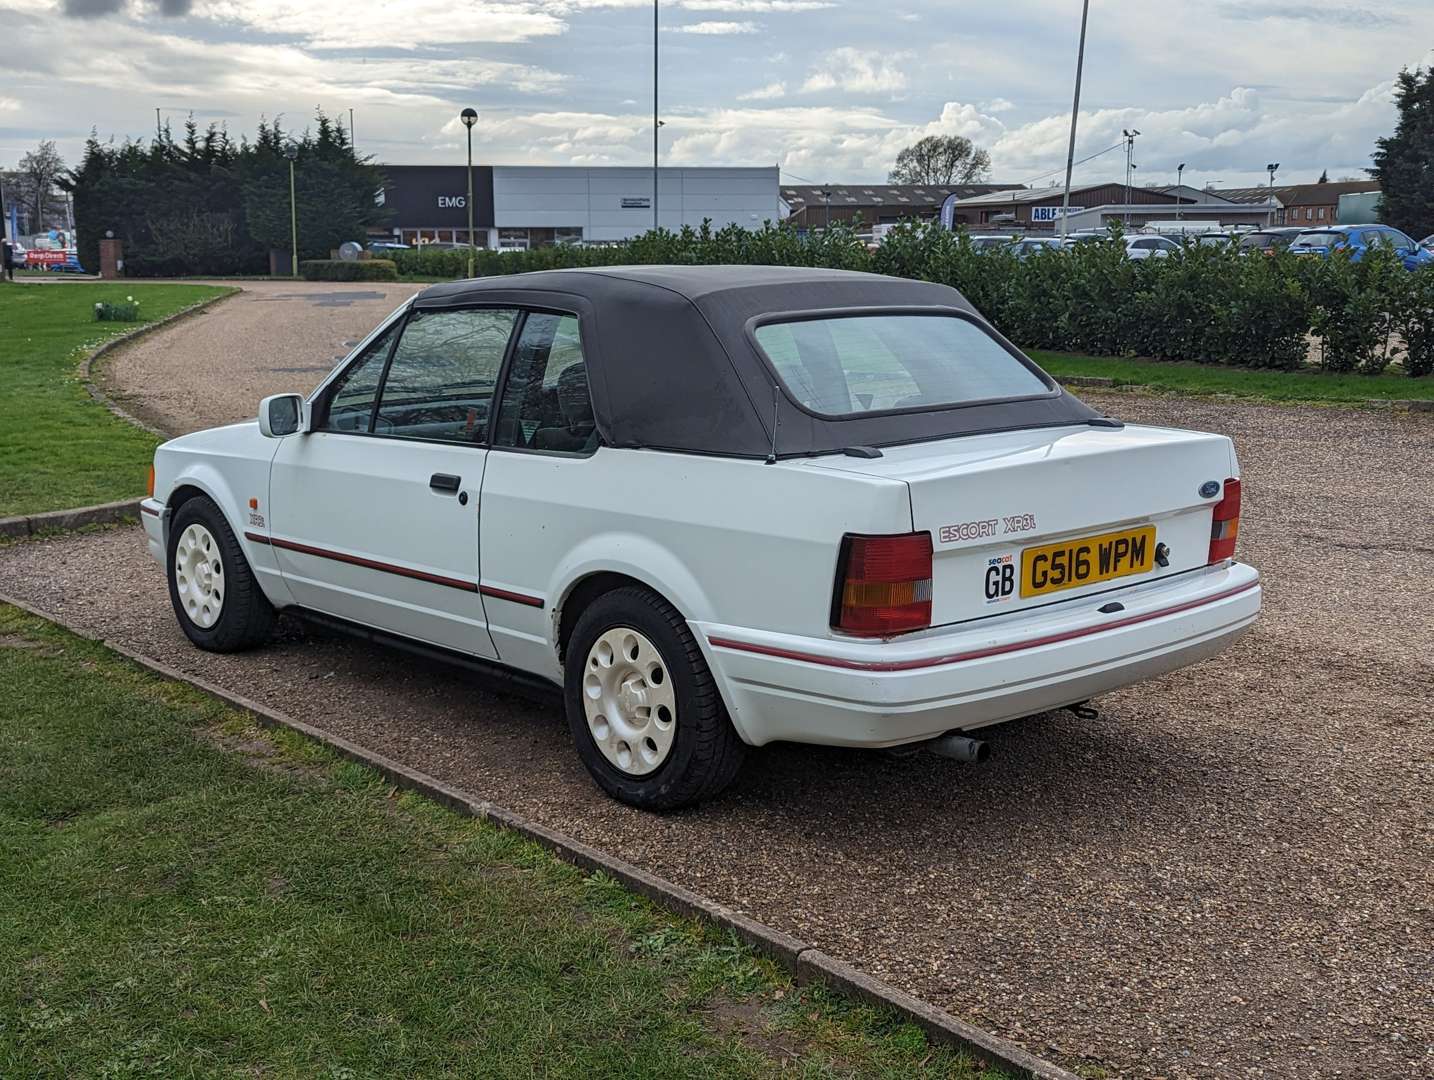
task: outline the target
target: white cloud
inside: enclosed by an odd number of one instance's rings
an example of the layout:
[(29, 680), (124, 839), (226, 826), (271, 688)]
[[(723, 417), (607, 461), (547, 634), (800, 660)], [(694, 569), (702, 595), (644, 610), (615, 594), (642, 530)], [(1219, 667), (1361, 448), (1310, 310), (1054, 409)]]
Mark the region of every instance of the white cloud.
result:
[(837, 5), (831, 0), (681, 0), (676, 6), (693, 11), (715, 11), (737, 13), (802, 13), (832, 8)]
[(701, 22), (664, 27), (663, 29), (675, 33), (711, 36), (756, 34), (759, 29), (756, 23), (749, 21), (703, 21)]
[(1004, 98), (998, 97), (982, 103), (980, 107), (984, 112), (992, 114), (1011, 111), (1017, 107), (1014, 103)]
[(738, 101), (761, 101), (778, 99), (785, 96), (787, 92), (786, 83), (779, 81), (775, 81), (753, 90), (736, 95)]
[[(1215, 178), (1232, 185), (1260, 181), (1265, 161), (1280, 160), (1290, 182), (1314, 180), (1323, 168), (1333, 175), (1354, 174), (1367, 167), (1376, 136), (1391, 131), (1394, 119), (1392, 78), (1373, 86), (1353, 100), (1338, 103), (1275, 101), (1253, 88), (1237, 87), (1215, 101), (1162, 110), (1132, 107), (1084, 111), (1079, 118), (1077, 156), (1083, 156), (1121, 142), (1124, 127), (1141, 131), (1134, 150), (1140, 183), (1172, 182), (1177, 162), (1187, 162), (1186, 178), (1196, 183)], [(990, 146), (994, 172), (1015, 178), (1063, 166), (1070, 115), (1056, 114), (1015, 127), (1001, 134)], [(1118, 150), (1077, 169), (1077, 177), (1092, 181), (1112, 178), (1123, 171), (1123, 157)]]
[(20, 108), (20, 102), (16, 99), (8, 97), (0, 97), (0, 111), (18, 111)]
[(803, 92), (819, 92), (837, 89), (850, 93), (881, 94), (897, 93), (907, 88), (907, 76), (901, 65), (913, 55), (907, 51), (889, 52), (860, 49), (848, 46), (835, 49), (825, 55), (802, 85)]
[(304, 0), (299, 4), (286, 0), (213, 0), (195, 13), (218, 22), (299, 40), (316, 49), (383, 48), (413, 49), (424, 46), (464, 43), (519, 43), (564, 32), (566, 21), (536, 3), (469, 0), (457, 5), (445, 0), (403, 0), (401, 14), (391, 5), (360, 0)]

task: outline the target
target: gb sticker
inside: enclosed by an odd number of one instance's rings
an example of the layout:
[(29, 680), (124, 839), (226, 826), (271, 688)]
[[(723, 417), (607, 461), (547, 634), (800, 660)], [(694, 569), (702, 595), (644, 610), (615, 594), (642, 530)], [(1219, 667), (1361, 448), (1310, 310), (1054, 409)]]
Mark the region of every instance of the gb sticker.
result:
[(1015, 587), (1015, 568), (1014, 555), (1008, 554), (989, 557), (985, 575), (985, 600), (987, 604), (997, 603), (1008, 599), (1013, 595)]

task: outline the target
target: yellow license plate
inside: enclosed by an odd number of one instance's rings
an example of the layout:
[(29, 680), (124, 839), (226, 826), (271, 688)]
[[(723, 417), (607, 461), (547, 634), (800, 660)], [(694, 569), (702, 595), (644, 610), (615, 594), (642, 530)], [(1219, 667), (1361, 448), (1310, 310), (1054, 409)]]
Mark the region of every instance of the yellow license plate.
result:
[(1021, 556), (1021, 579), (1020, 594), (1023, 598), (1037, 596), (1150, 571), (1154, 563), (1156, 528), (1148, 526), (1023, 549)]

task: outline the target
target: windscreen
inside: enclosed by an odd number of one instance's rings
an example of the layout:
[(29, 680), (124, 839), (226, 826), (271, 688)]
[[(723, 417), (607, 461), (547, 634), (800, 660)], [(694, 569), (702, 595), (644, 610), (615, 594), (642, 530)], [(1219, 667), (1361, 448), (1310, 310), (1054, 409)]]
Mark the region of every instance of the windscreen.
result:
[(806, 409), (827, 416), (848, 416), (891, 410), (947, 407), (982, 401), (997, 401), (1048, 395), (1053, 389), (974, 321), (954, 316), (907, 314), (885, 314), (808, 319), (767, 323), (755, 329), (756, 340), (791, 396)]

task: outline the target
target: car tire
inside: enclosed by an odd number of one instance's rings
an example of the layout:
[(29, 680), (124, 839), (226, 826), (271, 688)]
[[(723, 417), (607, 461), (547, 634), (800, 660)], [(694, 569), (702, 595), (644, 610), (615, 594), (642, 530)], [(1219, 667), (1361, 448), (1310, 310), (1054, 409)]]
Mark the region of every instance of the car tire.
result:
[(203, 650), (218, 652), (235, 652), (261, 645), (270, 638), (278, 615), (261, 590), (229, 524), (214, 502), (203, 495), (185, 501), (171, 518), (167, 549), (167, 575), (171, 601), (179, 624), (190, 641)]
[(728, 786), (739, 770), (747, 750), (730, 721), (704, 657), (684, 618), (667, 602), (647, 589), (632, 585), (602, 594), (579, 615), (566, 649), (564, 690), (567, 716), (578, 753), (598, 785), (612, 797), (637, 808), (654, 811), (672, 810), (712, 798)]

